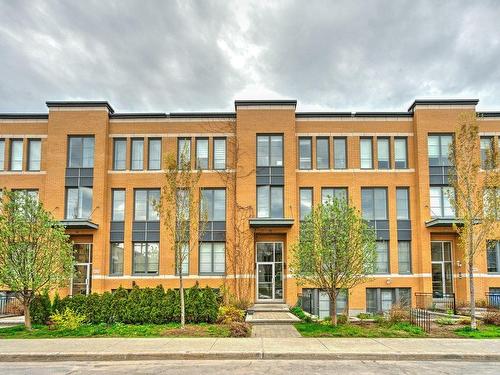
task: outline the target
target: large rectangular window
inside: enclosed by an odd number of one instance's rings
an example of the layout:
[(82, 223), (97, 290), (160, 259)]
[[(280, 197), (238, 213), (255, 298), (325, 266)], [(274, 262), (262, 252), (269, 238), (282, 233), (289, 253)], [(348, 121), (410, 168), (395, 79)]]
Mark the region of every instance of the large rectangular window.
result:
[(406, 307), (411, 306), (411, 288), (366, 288), (366, 309), (368, 313), (377, 314), (389, 311), (395, 305)]
[(309, 137), (300, 137), (299, 140), (299, 169), (311, 169), (312, 167), (312, 139)]
[(398, 169), (406, 169), (408, 168), (408, 164), (407, 157), (408, 159), (407, 144), (407, 138), (398, 137), (400, 138), (394, 138), (394, 150), (395, 168)]
[(221, 242), (205, 242), (200, 244), (199, 253), (199, 274), (225, 274), (225, 243)]
[(377, 153), (378, 165), (378, 169), (390, 169), (390, 139), (385, 137), (384, 138), (380, 137), (378, 138), (377, 139)]
[(196, 168), (199, 169), (204, 170), (208, 169), (209, 159), (209, 147), (208, 138), (196, 138)]
[(123, 138), (118, 138), (120, 139), (114, 139), (113, 143), (114, 147), (113, 156), (113, 170), (125, 170), (126, 168), (126, 152), (127, 140)]
[(455, 217), (454, 209), (451, 203), (451, 198), (453, 197), (454, 191), (452, 187), (444, 186), (440, 187), (432, 186), (430, 188), (430, 209), (431, 217), (448, 217), (452, 218)]
[(372, 138), (360, 138), (360, 165), (361, 169), (372, 169), (373, 167), (373, 151)]
[(125, 190), (121, 189), (113, 189), (112, 192), (112, 221), (124, 221), (125, 201)]
[(301, 221), (305, 219), (311, 212), (313, 207), (313, 189), (311, 188), (300, 188), (299, 192), (300, 198), (300, 219)]
[(161, 168), (161, 138), (150, 138), (148, 141), (148, 169), (151, 170), (160, 170)]
[(480, 145), (481, 165), (482, 169), (491, 169), (493, 166), (493, 162), (492, 157), (493, 159), (494, 138), (491, 136), (482, 136), (484, 137), (480, 137)]
[(348, 198), (348, 192), (347, 188), (343, 187), (338, 187), (340, 188), (322, 188), (321, 193), (322, 200), (322, 204), (326, 204), (329, 199), (342, 199), (347, 200)]
[(0, 139), (0, 171), (3, 171), (5, 168), (5, 141), (4, 139)]
[(213, 169), (218, 170), (222, 170), (226, 169), (226, 139), (224, 138), (214, 138), (213, 141)]
[(178, 164), (180, 167), (186, 164), (190, 167), (191, 159), (191, 139), (189, 138), (179, 138), (178, 141), (178, 149), (177, 160)]
[(283, 135), (257, 135), (257, 166), (270, 167), (283, 167)]
[(453, 141), (453, 137), (450, 133), (446, 135), (428, 135), (428, 150), (429, 166), (448, 166), (452, 165), (449, 159), (449, 153), (450, 147)]
[(500, 241), (488, 241), (487, 244), (487, 272), (492, 273), (499, 273), (500, 271)]
[(330, 169), (329, 158), (330, 160), (329, 152), (330, 148), (329, 143), (329, 137), (316, 137), (316, 169)]
[(134, 215), (134, 221), (159, 221), (159, 215), (155, 208), (155, 203), (159, 202), (160, 196), (160, 189), (152, 189), (148, 190), (142, 189), (135, 190)]
[(23, 167), (23, 140), (21, 139), (12, 139), (10, 143), (10, 170), (15, 171), (22, 171)]
[(225, 189), (201, 189), (201, 207), (202, 211), (199, 219), (204, 219), (207, 221), (226, 221), (226, 206)]
[(369, 220), (388, 220), (387, 207), (387, 190), (384, 188), (362, 188), (361, 192), (362, 194), (362, 215), (364, 219)]
[[(181, 245), (180, 243), (181, 248), (177, 250), (181, 252), (180, 257), (181, 255), (182, 271), (182, 275), (188, 275), (189, 273), (189, 244), (187, 243), (182, 243)], [(178, 259), (176, 259), (176, 268), (175, 270), (177, 276), (179, 273)]]
[(158, 274), (159, 266), (159, 243), (134, 242), (133, 265), (133, 274), (138, 275), (154, 275)]
[(92, 212), (92, 206), (93, 192), (91, 187), (77, 187), (73, 188), (66, 188), (66, 219), (88, 219)]
[(347, 167), (347, 139), (345, 138), (335, 138), (333, 139), (334, 157), (334, 168), (337, 169), (346, 169)]
[(389, 242), (387, 241), (377, 241), (376, 244), (376, 251), (377, 255), (376, 264), (376, 273), (389, 273)]
[(397, 220), (408, 220), (410, 219), (409, 214), (409, 193), (408, 188), (397, 188), (396, 191), (396, 202), (397, 216)]
[(283, 186), (257, 186), (257, 203), (258, 217), (265, 218), (265, 217), (278, 218), (282, 218), (284, 213), (283, 212)]
[(94, 145), (95, 141), (93, 136), (70, 136), (69, 139), (68, 164), (68, 168), (94, 168)]
[(144, 139), (140, 139), (136, 138), (138, 139), (132, 139), (131, 144), (131, 170), (143, 170), (144, 168)]
[(398, 270), (400, 274), (411, 274), (411, 241), (398, 241)]
[(29, 139), (28, 142), (28, 171), (39, 171), (41, 166), (41, 140), (39, 139)]
[(124, 253), (124, 247), (123, 243), (111, 243), (110, 250), (110, 275), (123, 275)]

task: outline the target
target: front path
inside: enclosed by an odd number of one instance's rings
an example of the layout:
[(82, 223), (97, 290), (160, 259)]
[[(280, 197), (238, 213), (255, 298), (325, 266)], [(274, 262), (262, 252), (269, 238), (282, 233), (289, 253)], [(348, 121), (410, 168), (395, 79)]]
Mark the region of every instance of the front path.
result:
[(252, 337), (280, 338), (288, 338), (301, 337), (300, 333), (296, 330), (294, 326), (290, 324), (261, 324), (257, 325), (252, 325)]

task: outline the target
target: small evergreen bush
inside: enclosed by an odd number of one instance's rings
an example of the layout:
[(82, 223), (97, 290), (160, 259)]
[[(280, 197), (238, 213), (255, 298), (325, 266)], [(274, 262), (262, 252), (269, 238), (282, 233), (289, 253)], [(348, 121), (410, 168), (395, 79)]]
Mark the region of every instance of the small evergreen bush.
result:
[(86, 319), (86, 315), (75, 313), (70, 308), (66, 308), (63, 313), (56, 312), (50, 317), (56, 329), (67, 330), (75, 330), (79, 328), (83, 323)]
[(49, 320), (50, 316), (52, 312), (52, 307), (50, 299), (48, 293), (43, 293), (45, 294), (38, 295), (34, 298), (30, 305), (30, 313), (32, 321), (32, 324), (46, 324)]

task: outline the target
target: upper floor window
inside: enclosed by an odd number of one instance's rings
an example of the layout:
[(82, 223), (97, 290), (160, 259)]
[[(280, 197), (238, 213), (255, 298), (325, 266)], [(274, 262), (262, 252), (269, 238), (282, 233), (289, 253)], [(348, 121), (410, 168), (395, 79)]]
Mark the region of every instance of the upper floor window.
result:
[(214, 138), (213, 141), (213, 155), (214, 153), (213, 168), (216, 170), (222, 170), (226, 169), (226, 139), (224, 138)]
[(201, 189), (201, 211), (200, 219), (208, 221), (226, 221), (226, 208), (225, 189)]
[(161, 138), (150, 138), (148, 141), (148, 169), (151, 170), (160, 170), (161, 168)]
[(455, 217), (454, 209), (451, 203), (451, 198), (453, 197), (454, 191), (453, 187), (444, 186), (440, 187), (432, 186), (430, 188), (430, 205), (431, 217)]
[(88, 219), (92, 213), (92, 209), (93, 191), (91, 187), (87, 187), (79, 186), (81, 187), (67, 188), (66, 191), (66, 219)]
[(311, 169), (312, 167), (312, 139), (309, 137), (300, 137), (299, 140), (299, 169)]
[(270, 167), (276, 166), (281, 168), (283, 165), (283, 135), (257, 135), (257, 166)]
[(135, 190), (134, 215), (134, 221), (159, 221), (159, 215), (155, 208), (155, 204), (159, 201), (160, 197), (160, 189), (139, 189)]
[(483, 192), (483, 212), (485, 216), (494, 218), (499, 221), (500, 217), (500, 188), (486, 188)]
[(112, 192), (112, 221), (124, 221), (125, 201), (125, 190), (121, 189), (113, 189)]
[(372, 169), (373, 167), (373, 155), (372, 138), (361, 138), (360, 141), (360, 163), (361, 169)]
[(408, 188), (397, 188), (396, 191), (396, 199), (397, 219), (400, 220), (408, 220), (410, 219), (409, 214), (409, 193)]
[(329, 138), (327, 137), (317, 137), (316, 140), (316, 168), (319, 169), (328, 169), (330, 168), (329, 159)]
[(5, 168), (5, 141), (4, 139), (0, 139), (0, 171), (3, 171)]
[(322, 204), (326, 204), (327, 203), (329, 199), (343, 199), (347, 201), (348, 196), (348, 192), (347, 188), (341, 187), (339, 188), (322, 188), (321, 194), (322, 198)]
[(12, 139), (10, 143), (11, 148), (10, 157), (10, 169), (13, 171), (22, 171), (23, 159), (23, 140), (21, 139)]
[(204, 170), (208, 169), (209, 159), (209, 147), (208, 138), (196, 138), (196, 168)]
[(189, 221), (190, 217), (190, 211), (189, 213), (190, 205), (190, 195), (188, 189), (178, 189), (176, 193), (176, 219), (178, 223), (183, 222)]
[(378, 165), (378, 169), (390, 169), (390, 139), (388, 138), (377, 138), (377, 153)]
[(446, 135), (428, 135), (428, 150), (429, 166), (448, 166), (452, 165), (449, 159), (449, 153), (450, 147), (453, 141), (453, 137), (450, 133)]
[(488, 241), (487, 244), (487, 272), (493, 273), (497, 273), (500, 272), (500, 241)]
[(408, 164), (407, 157), (408, 157), (407, 150), (407, 138), (403, 138), (399, 137), (394, 139), (394, 150), (395, 168), (398, 169), (404, 169), (408, 168)]
[(388, 273), (389, 271), (389, 242), (387, 241), (376, 241), (376, 251), (377, 255), (376, 260), (376, 269), (375, 273)]
[(257, 186), (257, 216), (260, 217), (283, 218), (283, 186), (273, 186), (265, 185), (263, 186)]
[(305, 219), (312, 211), (313, 203), (313, 189), (311, 188), (300, 188), (299, 193), (300, 197), (300, 219), (301, 221)]
[(94, 168), (94, 145), (95, 141), (93, 136), (69, 136), (69, 151), (68, 168)]
[(125, 139), (114, 139), (113, 164), (113, 169), (116, 170), (125, 170), (126, 168), (126, 154), (127, 140)]
[(388, 220), (387, 207), (387, 189), (383, 188), (362, 188), (361, 192), (362, 204), (362, 215), (364, 219), (369, 220)]
[(20, 194), (25, 195), (33, 199), (33, 200), (38, 201), (39, 197), (39, 193), (38, 190), (34, 189), (13, 189)]
[(39, 139), (30, 139), (28, 142), (28, 170), (31, 171), (38, 171), (40, 170), (41, 162), (41, 140)]
[(346, 169), (347, 167), (347, 139), (345, 138), (334, 138), (333, 142), (334, 152), (334, 168), (337, 169)]
[(178, 156), (177, 160), (179, 167), (183, 166), (184, 164), (188, 164), (188, 167), (191, 161), (191, 139), (189, 138), (179, 138), (178, 141)]
[(492, 156), (493, 157), (494, 138), (490, 136), (486, 136), (488, 137), (481, 137), (480, 140), (481, 165), (482, 169), (488, 169), (492, 168), (493, 164)]
[(144, 166), (144, 140), (142, 139), (136, 138), (138, 139), (132, 139), (131, 142), (131, 170), (143, 170)]

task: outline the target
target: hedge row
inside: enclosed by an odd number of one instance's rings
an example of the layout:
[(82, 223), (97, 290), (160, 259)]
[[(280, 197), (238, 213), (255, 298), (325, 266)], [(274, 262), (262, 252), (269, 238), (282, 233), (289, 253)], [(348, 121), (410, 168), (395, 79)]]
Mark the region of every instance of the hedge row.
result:
[[(39, 296), (31, 306), (31, 313), (34, 323), (42, 324), (48, 321), (50, 316), (54, 312), (62, 312), (67, 307), (76, 312), (86, 316), (86, 322), (94, 324), (102, 323), (149, 324), (161, 324), (180, 321), (180, 294), (178, 290), (164, 290), (162, 286), (154, 288), (141, 288), (135, 287), (130, 291), (120, 288), (113, 292), (106, 292), (102, 294), (78, 295), (61, 299), (56, 297), (51, 304), (47, 296)], [(185, 290), (185, 303), (186, 323), (199, 323), (204, 322), (211, 323), (216, 322), (219, 304), (216, 292), (210, 288), (200, 288), (196, 286)]]

